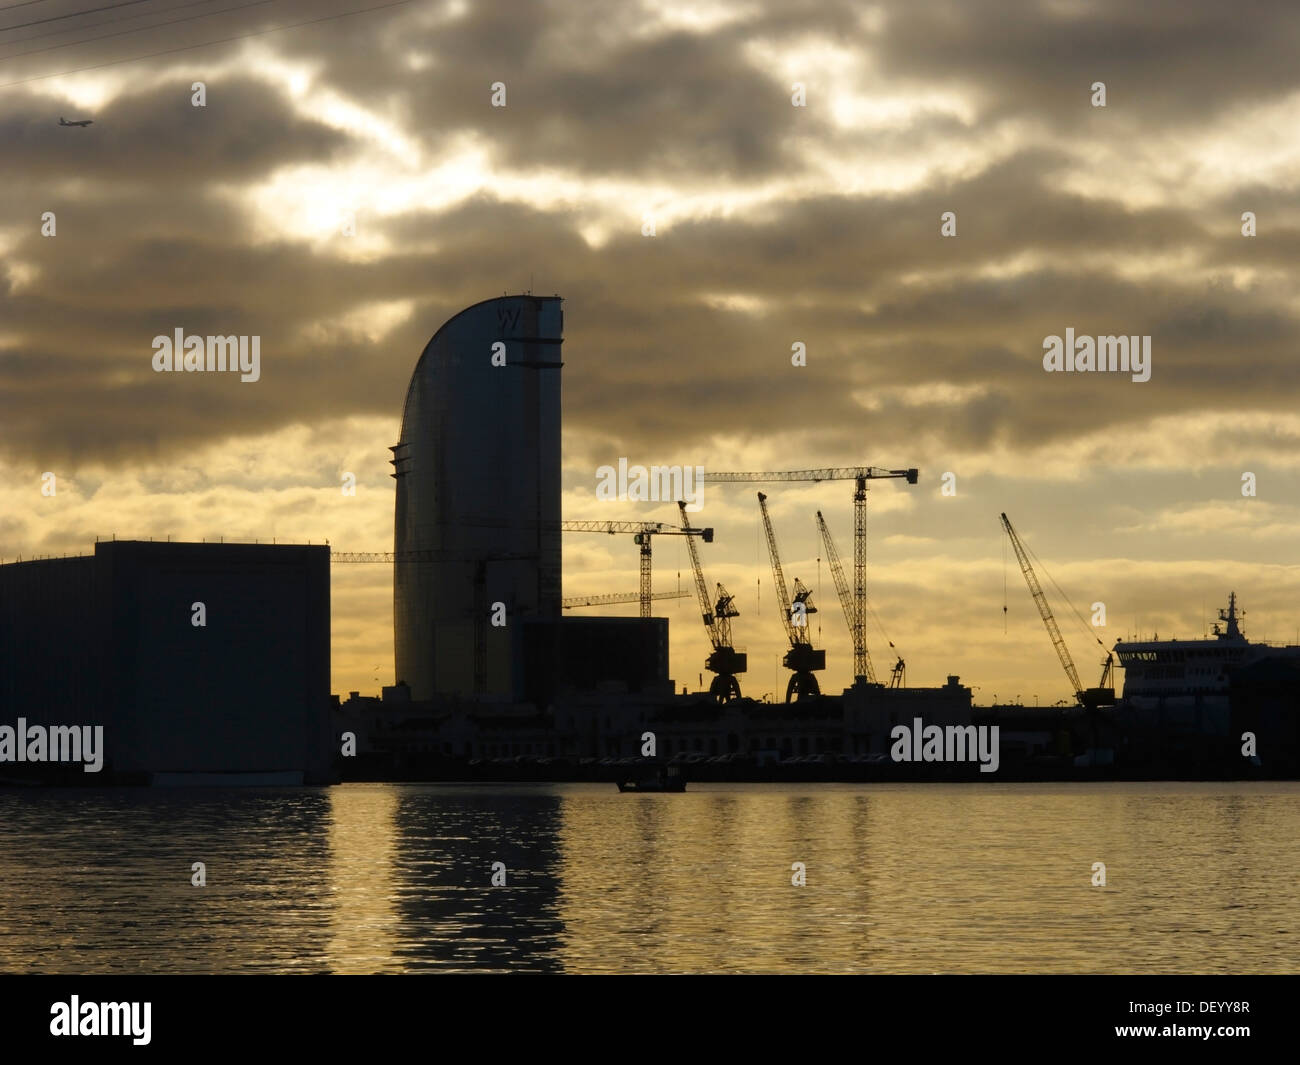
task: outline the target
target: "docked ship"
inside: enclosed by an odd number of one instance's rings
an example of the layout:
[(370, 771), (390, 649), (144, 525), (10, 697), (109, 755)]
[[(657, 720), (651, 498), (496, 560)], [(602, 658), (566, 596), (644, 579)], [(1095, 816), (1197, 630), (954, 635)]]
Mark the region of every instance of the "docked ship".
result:
[(1162, 640), (1118, 641), (1113, 650), (1125, 672), (1119, 713), (1131, 724), (1168, 730), (1192, 732), (1205, 736), (1228, 736), (1232, 725), (1231, 696), (1234, 674), (1240, 679), (1248, 668), (1270, 659), (1300, 665), (1300, 646), (1279, 646), (1248, 640), (1240, 628), (1244, 612), (1238, 610), (1235, 592), (1230, 594), (1227, 607), (1219, 610), (1219, 619), (1208, 638)]

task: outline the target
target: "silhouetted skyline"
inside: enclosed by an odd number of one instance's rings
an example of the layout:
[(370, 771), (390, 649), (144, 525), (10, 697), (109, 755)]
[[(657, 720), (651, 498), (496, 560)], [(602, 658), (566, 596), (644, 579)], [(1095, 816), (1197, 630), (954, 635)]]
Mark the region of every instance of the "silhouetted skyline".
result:
[[(297, 1), (48, 53), (10, 44), (0, 96), (0, 243), (9, 282), (0, 295), (0, 557), (83, 551), (94, 536), (330, 542), (343, 550), (388, 549), (394, 501), (388, 448), (398, 437), (404, 388), (425, 343), (450, 314), (507, 290), (566, 297), (563, 516), (675, 521), (671, 506), (597, 501), (595, 470), (620, 459), (715, 469), (780, 469), (856, 463), (919, 467), (918, 486), (880, 485), (871, 495), (868, 595), (917, 684), (961, 673), (982, 701), (1065, 697), (1065, 682), (1012, 567), (1007, 594), (997, 513), (1006, 510), (1077, 606), (1108, 604), (1107, 643), (1134, 630), (1191, 637), (1231, 587), (1250, 611), (1251, 637), (1294, 641), (1300, 621), (1292, 531), (1300, 520), (1294, 351), (1295, 160), (1274, 149), (1290, 122), (1297, 12), (1282, 4), (1253, 7), (1249, 18), (1205, 0), (1175, 6), (984, 4), (722, 3), (704, 13), (677, 6), (415, 4), (53, 78), (41, 76), (352, 10), (343, 0)], [(763, 679), (784, 648), (750, 493), (710, 489), (700, 521), (718, 529), (705, 564), (737, 597), (736, 640), (748, 647), (755, 695), (785, 683)], [(378, 691), (392, 658), (391, 575), (381, 567), (335, 568), (332, 689)], [(841, 544), (850, 534), (848, 485), (784, 485), (771, 502), (790, 571), (834, 603), (812, 514), (821, 508)], [(1067, 332), (1152, 337), (1151, 378), (1043, 372), (1043, 339)], [(261, 376), (153, 372), (151, 339), (174, 332), (261, 339)], [(637, 554), (622, 538), (565, 538), (565, 594), (636, 590)], [(690, 598), (656, 604), (672, 622), (671, 673), (693, 685), (709, 647)], [(819, 615), (830, 689), (851, 678), (849, 633), (831, 610)], [(657, 587), (689, 586), (683, 545), (659, 545)], [(39, 495), (44, 472), (58, 474), (58, 496)], [(84, 130), (59, 128), (58, 115), (95, 120)], [(1257, 236), (1243, 236), (1243, 211), (1257, 216)], [(956, 495), (940, 495), (943, 473), (956, 474)], [(57, 217), (57, 236), (41, 235), (45, 211)], [(805, 345), (807, 366), (791, 366), (792, 345)]]

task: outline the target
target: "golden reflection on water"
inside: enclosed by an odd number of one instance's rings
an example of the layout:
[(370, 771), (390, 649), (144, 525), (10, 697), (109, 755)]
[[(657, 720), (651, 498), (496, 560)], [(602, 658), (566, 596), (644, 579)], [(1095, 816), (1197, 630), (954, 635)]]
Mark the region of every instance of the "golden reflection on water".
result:
[(395, 957), (394, 946), (401, 934), (400, 921), (393, 902), (396, 848), (394, 818), (401, 796), (394, 788), (333, 788), (330, 792), (329, 848), (331, 857), (330, 876), (334, 905), (329, 932), (328, 956), (331, 970), (340, 973), (366, 973), (398, 971), (401, 967)]
[[(635, 806), (576, 789), (565, 793), (561, 840), (563, 959), (567, 971), (941, 972), (1300, 972), (1300, 896), (1293, 874), (1300, 865), (1300, 787), (1295, 784), (1138, 784), (1114, 785), (805, 786), (801, 787), (699, 786), (683, 795), (626, 796)], [(791, 863), (806, 863), (807, 886), (791, 886)], [(1094, 862), (1106, 863), (1107, 886), (1092, 885)]]
[[(1300, 783), (1231, 784), (695, 785), (680, 795), (620, 795), (609, 785), (454, 786), (363, 784), (320, 789), (152, 791), (147, 789), (13, 789), (0, 792), (0, 971), (73, 973), (530, 971), (535, 972), (1027, 972), (1300, 973)], [(193, 860), (208, 862), (208, 887), (189, 884)], [(490, 884), (494, 861), (507, 868), (506, 887)], [(1107, 886), (1091, 885), (1095, 862), (1106, 864)], [(806, 866), (806, 887), (790, 883), (795, 862)]]
[[(397, 963), (383, 952), (398, 943), (405, 968), (481, 968), (588, 972), (1299, 972), (1295, 917), (1300, 901), (1292, 873), (1300, 866), (1300, 785), (1285, 784), (962, 785), (696, 785), (683, 795), (619, 795), (608, 785), (454, 788), (367, 786), (333, 788), (336, 899), (351, 916), (332, 937), (331, 967), (339, 971), (390, 969)], [(482, 870), (509, 841), (510, 887), (491, 889)], [(433, 904), (439, 878), (459, 886), (440, 906)], [(449, 957), (457, 937), (472, 933), (478, 946)], [(397, 912), (391, 899), (423, 896), (425, 904)], [(1093, 887), (1093, 862), (1105, 862), (1109, 883)], [(404, 841), (399, 818), (426, 828)], [(795, 862), (806, 868), (806, 887), (791, 884)], [(472, 817), (474, 833), (447, 832)]]

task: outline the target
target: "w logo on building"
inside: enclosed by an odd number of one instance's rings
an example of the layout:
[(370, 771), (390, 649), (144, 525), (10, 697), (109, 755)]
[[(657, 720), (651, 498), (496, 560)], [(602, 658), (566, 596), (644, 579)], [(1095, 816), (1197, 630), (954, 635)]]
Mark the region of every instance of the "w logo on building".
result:
[(499, 327), (502, 333), (512, 331), (517, 328), (519, 321), (521, 308), (517, 305), (512, 307), (499, 303), (496, 309)]

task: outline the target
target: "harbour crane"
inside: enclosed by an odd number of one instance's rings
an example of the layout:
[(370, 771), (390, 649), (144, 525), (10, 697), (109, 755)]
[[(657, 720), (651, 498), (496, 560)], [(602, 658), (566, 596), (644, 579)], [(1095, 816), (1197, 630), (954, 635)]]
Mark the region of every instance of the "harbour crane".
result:
[[(711, 602), (693, 535), (687, 530), (686, 540), (703, 621), (713, 649), (706, 660), (706, 668), (715, 675), (710, 686), (710, 694), (717, 703), (724, 703), (741, 696), (737, 675), (747, 671), (747, 654), (735, 650), (732, 640), (731, 619), (740, 615), (734, 604), (734, 599), (719, 582), (716, 589), (716, 599)], [(679, 501), (683, 531), (690, 529), (684, 502)]]
[[(871, 683), (875, 680), (866, 647), (865, 634), (867, 609), (866, 602), (866, 497), (868, 480), (899, 478), (914, 486), (918, 481), (918, 470), (914, 468), (892, 470), (867, 466), (786, 471), (738, 472), (704, 472), (704, 479), (722, 483), (798, 481), (851, 480), (855, 481), (854, 504), (854, 570), (851, 608), (845, 607), (855, 653), (854, 676), (866, 676)], [(900, 656), (891, 676), (891, 687), (900, 687), (903, 677), (903, 664)], [(834, 548), (830, 546), (827, 553), (834, 554)]]
[(768, 549), (783, 622), (790, 645), (782, 664), (793, 672), (787, 686), (786, 701), (819, 696), (820, 689), (814, 672), (825, 669), (825, 650), (813, 649), (808, 631), (807, 614), (817, 612), (811, 601), (811, 592), (796, 578), (794, 606), (787, 588), (775, 536), (766, 504), (767, 495), (759, 491), (758, 498), (767, 538)]
[[(620, 534), (632, 533), (636, 544), (639, 548), (639, 589), (640, 617), (647, 618), (651, 617), (652, 587), (652, 540), (655, 535), (699, 535), (707, 544), (713, 541), (714, 532), (712, 528), (696, 529), (678, 529), (661, 522), (603, 521), (566, 520), (555, 522), (542, 522), (538, 527), (544, 531)], [(497, 526), (499, 523), (470, 520), (463, 523), (469, 525)]]
[(1116, 704), (1112, 679), (1113, 657), (1098, 637), (1098, 644), (1106, 654), (1100, 681), (1096, 688), (1084, 689), (1072, 658), (1029, 559), (1027, 552), (1006, 514), (1001, 513), (1001, 522), (1011, 542), (1027, 584), (1079, 704), (1089, 711)]
[[(661, 522), (563, 520), (525, 525), (517, 523), (484, 519), (470, 519), (460, 523), (466, 526), (488, 528), (529, 528), (552, 532), (606, 533), (611, 535), (632, 533), (639, 548), (640, 564), (639, 600), (641, 618), (651, 617), (651, 602), (658, 597), (652, 590), (652, 537), (658, 535), (698, 535), (707, 543), (713, 542), (714, 532), (712, 528), (679, 529)], [(339, 562), (409, 563), (418, 562), (452, 561), (454, 553), (416, 550), (403, 552), (333, 553), (330, 561)]]
[(845, 577), (842, 564), (829, 529), (821, 511), (817, 511), (816, 517), (834, 582), (836, 587), (849, 630), (853, 646), (855, 684), (877, 682), (866, 644), (865, 631), (864, 604), (858, 602)]

